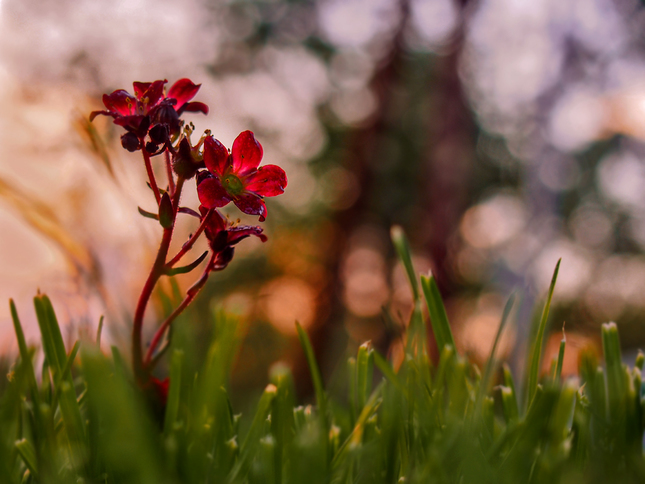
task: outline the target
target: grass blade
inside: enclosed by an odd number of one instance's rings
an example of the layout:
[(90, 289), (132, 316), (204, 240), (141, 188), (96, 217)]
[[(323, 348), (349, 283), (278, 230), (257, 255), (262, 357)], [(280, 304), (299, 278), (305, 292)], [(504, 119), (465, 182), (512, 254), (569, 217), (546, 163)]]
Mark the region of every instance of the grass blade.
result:
[(421, 276), (421, 282), (429, 312), (433, 332), (437, 342), (438, 347), (440, 354), (445, 346), (449, 345), (456, 349), (452, 333), (445, 308), (437, 285), (434, 278), (431, 274), (430, 277)]
[(390, 232), (392, 241), (398, 256), (404, 267), (412, 290), (414, 300), (417, 301), (419, 298), (419, 292), (417, 279), (412, 262), (411, 253), (408, 241), (403, 230), (400, 226), (393, 226)]
[(33, 401), (36, 407), (40, 406), (41, 401), (35, 374), (32, 358), (27, 346), (21, 323), (18, 316), (14, 301), (10, 298), (10, 310), (19, 348), (19, 352), (22, 363), (25, 367), (29, 385)]
[(555, 370), (554, 377), (554, 381), (556, 384), (560, 381), (561, 377), (562, 370), (565, 351), (566, 341), (566, 335), (564, 329), (564, 325), (562, 331), (563, 333), (563, 337), (560, 343), (558, 357)]
[(527, 396), (527, 408), (529, 407), (535, 395), (537, 389), (543, 341), (553, 294), (559, 270), (561, 259), (559, 259), (556, 265), (549, 288), (547, 297), (537, 331), (536, 338), (532, 347), (530, 365), (528, 369)]
[(322, 419), (325, 423), (324, 428), (328, 430), (327, 419), (327, 407), (326, 396), (322, 381), (322, 377), (318, 366), (316, 360), (312, 345), (306, 333), (300, 324), (296, 321), (296, 326), (299, 339), (307, 360), (310, 370), (315, 392), (318, 409)]
[(38, 480), (38, 469), (36, 456), (36, 452), (33, 446), (27, 439), (23, 438), (15, 443), (15, 447), (22, 459), (32, 475)]
[(511, 294), (504, 308), (500, 324), (498, 328), (490, 354), (488, 358), (483, 376), (480, 385), (477, 399), (476, 408), (480, 408), (482, 399), (489, 391), (489, 386), (495, 366), (497, 349), (503, 332), (509, 319), (510, 314), (514, 304), (515, 296)]
[(163, 430), (164, 436), (168, 437), (173, 431), (179, 412), (181, 389), (181, 382), (183, 355), (183, 351), (179, 350), (174, 350), (171, 358), (170, 371), (169, 388), (164, 420), (164, 425)]
[(359, 414), (369, 397), (371, 390), (373, 371), (373, 354), (374, 352), (370, 341), (361, 345), (358, 352), (356, 368), (357, 406), (357, 414)]

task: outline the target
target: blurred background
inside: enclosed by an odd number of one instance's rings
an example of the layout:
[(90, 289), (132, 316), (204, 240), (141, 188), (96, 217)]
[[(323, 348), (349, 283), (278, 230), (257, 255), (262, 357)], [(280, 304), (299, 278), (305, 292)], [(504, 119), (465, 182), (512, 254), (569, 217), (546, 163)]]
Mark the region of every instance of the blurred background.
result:
[[(243, 241), (230, 268), (212, 277), (185, 324), (199, 325), (216, 305), (239, 315), (247, 328), (234, 384), (245, 389), (266, 383), (268, 366), (279, 359), (293, 366), (302, 393), (307, 393), (307, 369), (293, 329), (295, 319), (309, 330), (326, 377), (333, 381), (347, 354), (368, 339), (382, 352), (396, 352), (410, 309), (411, 294), (389, 239), (389, 227), (399, 223), (409, 235), (418, 271), (435, 274), (461, 349), (480, 362), (488, 352), (506, 299), (516, 289), (523, 295), (503, 347), (511, 361), (522, 354), (534, 305), (543, 299), (556, 262), (562, 256), (550, 344), (556, 348), (566, 321), (568, 372), (576, 372), (576, 348), (595, 344), (600, 323), (616, 320), (627, 350), (645, 344), (645, 39), (645, 11), (637, 0), (268, 0), (264, 1), (78, 0), (0, 0), (0, 300), (15, 299), (33, 342), (38, 334), (30, 300), (38, 289), (50, 295), (70, 338), (95, 333), (100, 314), (106, 316), (107, 341), (127, 345), (131, 314), (158, 245), (160, 226), (138, 214), (136, 207), (154, 208), (139, 156), (121, 149), (118, 130), (104, 117), (89, 125), (88, 112), (101, 108), (101, 94), (120, 88), (131, 90), (132, 82), (187, 77), (203, 85), (196, 99), (210, 105), (210, 116), (188, 115), (199, 133), (208, 128), (229, 148), (238, 132), (251, 128), (264, 146), (264, 163), (280, 164), (288, 173), (289, 185), (284, 196), (268, 200), (267, 243)], [(14, 342), (7, 303), (0, 304), (0, 352), (11, 352)], [(147, 316), (149, 335), (164, 311), (161, 297)], [(175, 240), (179, 245), (194, 227), (187, 219)], [(196, 194), (189, 183), (184, 204), (196, 207)], [(192, 277), (177, 280), (184, 289)]]

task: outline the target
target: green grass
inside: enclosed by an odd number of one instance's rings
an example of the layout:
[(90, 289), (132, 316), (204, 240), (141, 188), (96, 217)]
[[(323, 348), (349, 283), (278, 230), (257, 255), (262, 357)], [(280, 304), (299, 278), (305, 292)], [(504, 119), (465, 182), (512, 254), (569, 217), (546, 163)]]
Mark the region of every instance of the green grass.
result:
[[(15, 305), (10, 306), (20, 353), (0, 398), (0, 483), (155, 483), (308, 483), (569, 483), (644, 482), (642, 369), (645, 359), (640, 355), (633, 369), (622, 363), (617, 326), (611, 322), (602, 326), (603, 365), (592, 351), (583, 353), (580, 364), (580, 381), (561, 379), (560, 370), (566, 343), (563, 339), (553, 373), (540, 377), (542, 344), (557, 276), (557, 266), (526, 360), (527, 375), (521, 380), (495, 358), (495, 344), (488, 362), (481, 371), (456, 351), (450, 325), (433, 277), (416, 278), (405, 236), (397, 229), (392, 236), (410, 280), (414, 301), (402, 364), (397, 369), (367, 343), (347, 362), (349, 396), (334, 396), (326, 392), (307, 333), (297, 325), (298, 334), (310, 368), (316, 399), (310, 406), (296, 401), (292, 376), (287, 366), (274, 367), (252, 415), (238, 416), (228, 397), (230, 371), (240, 342), (239, 322), (220, 312), (213, 314), (213, 337), (205, 358), (198, 357), (178, 324), (168, 353), (170, 385), (166, 407), (162, 407), (153, 390), (141, 391), (116, 347), (107, 357), (92, 342), (65, 348), (51, 302), (42, 294), (34, 300), (41, 334), (41, 348), (27, 347)], [(438, 363), (433, 364), (427, 350), (426, 333), (431, 330), (441, 351)], [(509, 322), (513, 298), (505, 307), (496, 342)], [(43, 367), (34, 368), (38, 351), (44, 354)], [(429, 311), (429, 322), (422, 315), (424, 301)], [(515, 381), (527, 381), (519, 388)]]

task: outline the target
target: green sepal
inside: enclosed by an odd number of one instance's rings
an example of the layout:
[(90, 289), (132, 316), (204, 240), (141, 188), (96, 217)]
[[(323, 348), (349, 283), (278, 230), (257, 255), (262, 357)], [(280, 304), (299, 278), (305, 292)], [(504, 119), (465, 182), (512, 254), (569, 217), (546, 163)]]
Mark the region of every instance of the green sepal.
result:
[(204, 260), (208, 253), (206, 250), (201, 256), (191, 263), (185, 266), (180, 267), (176, 268), (170, 268), (166, 269), (165, 273), (170, 276), (188, 273), (195, 269), (200, 263)]
[(158, 221), (159, 220), (159, 216), (158, 215), (144, 210), (140, 207), (137, 207), (140, 214), (145, 217), (148, 218), (153, 219)]
[(159, 221), (162, 227), (165, 229), (171, 228), (173, 224), (174, 220), (174, 213), (172, 205), (172, 202), (168, 193), (164, 193), (161, 198), (159, 209)]

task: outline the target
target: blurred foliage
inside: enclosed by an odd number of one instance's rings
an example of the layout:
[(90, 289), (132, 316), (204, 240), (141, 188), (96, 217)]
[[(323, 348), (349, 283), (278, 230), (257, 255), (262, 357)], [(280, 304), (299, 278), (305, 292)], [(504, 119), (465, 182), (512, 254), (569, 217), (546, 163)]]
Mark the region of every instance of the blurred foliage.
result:
[[(20, 355), (0, 396), (0, 477), (4, 484), (90, 482), (111, 483), (210, 482), (247, 483), (375, 483), (420, 482), (453, 483), (577, 482), (581, 483), (640, 482), (645, 478), (642, 368), (645, 358), (641, 352), (633, 368), (622, 363), (616, 324), (602, 325), (604, 365), (600, 366), (595, 352), (584, 352), (580, 362), (580, 380), (561, 378), (562, 351), (552, 370), (537, 379), (544, 332), (557, 275), (557, 268), (540, 318), (536, 320), (534, 347), (527, 359), (528, 384), (521, 388), (507, 366), (500, 367), (495, 344), (483, 371), (454, 349), (451, 328), (433, 278), (416, 277), (406, 239), (398, 229), (393, 234), (401, 261), (410, 268), (409, 282), (415, 293), (415, 308), (404, 336), (404, 356), (398, 364), (387, 360), (367, 342), (346, 362), (347, 394), (337, 395), (325, 389), (309, 337), (299, 324), (297, 331), (315, 390), (315, 404), (298, 406), (291, 371), (281, 364), (270, 370), (270, 383), (242, 416), (231, 403), (230, 372), (241, 337), (237, 319), (217, 311), (206, 324), (212, 333), (205, 351), (195, 351), (190, 333), (200, 328), (185, 321), (174, 331), (170, 356), (170, 386), (166, 397), (152, 389), (139, 390), (115, 346), (108, 357), (91, 341), (84, 341), (78, 358), (79, 344), (65, 349), (50, 299), (40, 294), (34, 300), (41, 333), (42, 367), (35, 368), (37, 348), (27, 346), (14, 303), (11, 308)], [(441, 343), (439, 360), (433, 364), (427, 349), (427, 331), (432, 331)], [(497, 343), (507, 327), (514, 302), (509, 300), (496, 336)], [(421, 316), (421, 305), (427, 305), (431, 320)]]

